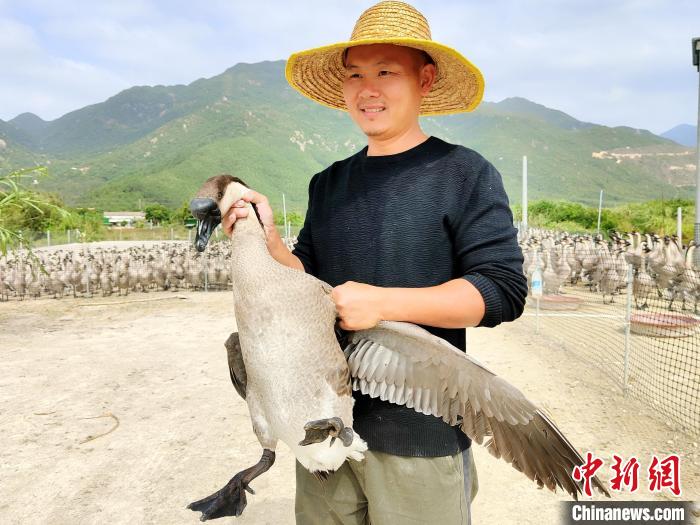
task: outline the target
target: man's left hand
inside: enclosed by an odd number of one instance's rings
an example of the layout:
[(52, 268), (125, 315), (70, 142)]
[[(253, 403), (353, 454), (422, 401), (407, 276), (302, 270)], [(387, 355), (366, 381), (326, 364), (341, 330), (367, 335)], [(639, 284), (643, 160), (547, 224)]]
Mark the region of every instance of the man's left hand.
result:
[(382, 288), (351, 281), (333, 288), (331, 295), (336, 307), (340, 321), (340, 327), (346, 330), (359, 330), (373, 327), (382, 320), (381, 309), (383, 299)]

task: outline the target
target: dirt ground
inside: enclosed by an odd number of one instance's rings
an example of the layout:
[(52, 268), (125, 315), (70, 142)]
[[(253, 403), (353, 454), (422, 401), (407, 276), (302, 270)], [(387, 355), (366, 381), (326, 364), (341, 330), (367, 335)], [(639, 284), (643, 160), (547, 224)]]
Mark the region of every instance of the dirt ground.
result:
[[(257, 461), (261, 451), (252, 431), (246, 407), (230, 384), (223, 343), (234, 327), (231, 293), (155, 292), (108, 298), (11, 301), (0, 305), (0, 522), (4, 523), (96, 524), (111, 523), (187, 524), (197, 522), (198, 515), (184, 508), (191, 501), (207, 495), (223, 486), (233, 474)], [(644, 473), (653, 454), (679, 453), (681, 457), (682, 500), (700, 499), (700, 454), (698, 438), (684, 434), (635, 400), (627, 400), (603, 375), (570, 352), (551, 346), (533, 333), (530, 323), (520, 321), (491, 329), (469, 329), (469, 352), (525, 392), (528, 397), (547, 408), (570, 441), (584, 454), (588, 450), (605, 461), (602, 477), (607, 484), (613, 452), (628, 457), (634, 454), (640, 461), (640, 492), (622, 494), (616, 499), (673, 499), (668, 493), (649, 494)], [(474, 523), (557, 524), (563, 494), (539, 490), (522, 475), (475, 444), (480, 489), (472, 508)], [(239, 524), (294, 524), (293, 458), (282, 443), (273, 469), (252, 484), (257, 494), (248, 498), (248, 506)], [(233, 517), (216, 523), (234, 523)]]

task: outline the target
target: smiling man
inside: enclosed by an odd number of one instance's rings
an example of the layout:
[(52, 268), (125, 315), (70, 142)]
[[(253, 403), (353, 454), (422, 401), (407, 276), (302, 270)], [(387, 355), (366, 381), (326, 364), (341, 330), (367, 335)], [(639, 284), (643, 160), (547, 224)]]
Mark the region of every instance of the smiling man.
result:
[[(528, 286), (522, 271), (522, 257), (500, 173), (476, 151), (424, 134), (418, 116), (472, 111), (480, 102), (484, 86), (481, 72), (458, 52), (432, 40), (426, 18), (405, 2), (381, 2), (360, 15), (350, 41), (292, 54), (287, 64), (287, 81), (302, 94), (326, 106), (346, 111), (367, 137), (367, 146), (353, 156), (337, 162), (310, 179), (308, 212), (295, 249), (290, 253), (280, 238), (266, 197), (253, 191), (245, 199), (255, 204), (267, 234), (268, 250), (280, 263), (306, 271), (331, 284), (341, 327), (351, 330), (371, 327), (383, 319), (417, 323), (461, 349), (466, 349), (465, 326), (493, 326), (515, 319), (522, 313)], [(297, 463), (296, 519), (298, 524), (469, 524), (470, 504), (477, 490), (469, 439), (458, 429), (435, 417), (355, 392), (354, 428), (369, 446), (363, 462), (349, 461), (322, 482)], [(235, 220), (248, 214), (241, 201), (223, 220), (224, 231), (230, 236)]]

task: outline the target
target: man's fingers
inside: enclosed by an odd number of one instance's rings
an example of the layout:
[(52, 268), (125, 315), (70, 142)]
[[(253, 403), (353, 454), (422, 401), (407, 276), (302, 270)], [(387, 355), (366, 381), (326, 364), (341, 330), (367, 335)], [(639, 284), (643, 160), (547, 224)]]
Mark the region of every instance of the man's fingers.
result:
[(235, 221), (235, 215), (231, 213), (226, 215), (222, 219), (222, 227), (223, 231), (226, 236), (231, 237), (232, 232)]
[(251, 203), (254, 205), (257, 212), (263, 225), (267, 227), (271, 227), (274, 226), (274, 216), (267, 197), (262, 194), (250, 189), (248, 189), (241, 199), (245, 203)]
[(266, 196), (259, 193), (250, 189), (242, 196), (242, 200), (256, 204), (267, 203), (268, 200)]
[[(222, 228), (226, 236), (231, 237), (233, 228), (235, 223), (237, 219), (247, 217), (250, 210), (246, 207), (237, 207), (235, 203), (234, 205), (222, 218)], [(242, 201), (237, 202), (242, 202), (244, 206), (248, 205)]]
[(248, 213), (248, 208), (231, 208), (229, 212), (222, 218), (222, 225), (226, 227), (233, 224), (239, 218), (247, 217)]

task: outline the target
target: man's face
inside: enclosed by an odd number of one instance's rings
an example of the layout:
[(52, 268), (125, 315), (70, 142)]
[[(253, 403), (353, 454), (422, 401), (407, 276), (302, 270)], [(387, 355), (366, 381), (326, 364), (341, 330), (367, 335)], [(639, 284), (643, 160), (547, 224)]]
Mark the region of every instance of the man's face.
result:
[(429, 91), (435, 78), (435, 67), (431, 64), (424, 64), (420, 52), (410, 48), (386, 44), (375, 44), (349, 48), (346, 57), (346, 73), (343, 85), (343, 95), (351, 117), (368, 137), (386, 139), (399, 135), (417, 124), (422, 99)]

